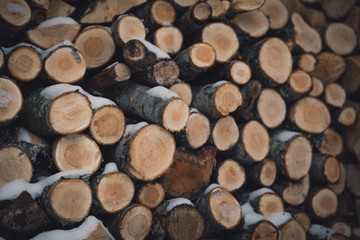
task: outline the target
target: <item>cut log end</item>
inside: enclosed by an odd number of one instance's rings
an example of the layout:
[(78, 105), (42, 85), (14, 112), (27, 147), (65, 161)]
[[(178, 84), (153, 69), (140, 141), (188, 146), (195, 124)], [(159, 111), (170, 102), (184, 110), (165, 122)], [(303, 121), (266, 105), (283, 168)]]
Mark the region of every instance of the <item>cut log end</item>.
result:
[(231, 3), (230, 7), (236, 11), (250, 11), (255, 10), (261, 7), (265, 2), (265, 0), (257, 0), (249, 1), (235, 0), (231, 2)]
[(347, 174), (346, 169), (343, 163), (340, 162), (339, 164), (340, 166), (340, 174), (339, 179), (336, 183), (330, 184), (327, 186), (332, 190), (333, 190), (335, 194), (339, 195), (340, 194), (345, 190), (346, 182), (346, 178)]
[(324, 170), (324, 174), (328, 182), (334, 184), (332, 183), (336, 183), (339, 180), (340, 176), (340, 165), (338, 160), (334, 157), (328, 157), (325, 161), (324, 166), (323, 164)]
[(165, 191), (163, 187), (160, 183), (151, 182), (144, 185), (139, 191), (138, 198), (139, 202), (150, 209), (152, 209), (158, 207), (165, 197)]
[(82, 169), (87, 169), (89, 173), (95, 173), (100, 166), (101, 160), (102, 158), (100, 150), (97, 144), (89, 137), (83, 134), (73, 134), (71, 135), (67, 135), (61, 138), (55, 143), (54, 150), (54, 161), (57, 167), (61, 171), (67, 170)]
[(18, 47), (9, 54), (7, 66), (9, 73), (16, 79), (21, 81), (28, 82), (34, 80), (40, 73), (42, 69), (42, 60), (39, 53), (33, 48), (29, 46), (22, 46)]
[(186, 137), (189, 144), (193, 149), (196, 149), (204, 145), (207, 141), (209, 137), (210, 133), (210, 123), (207, 117), (200, 113), (195, 112), (190, 114), (188, 121), (187, 121), (185, 130), (186, 132)]
[(51, 53), (45, 60), (44, 65), (44, 69), (47, 74), (55, 81), (59, 83), (74, 83), (80, 80), (85, 74), (87, 65), (85, 59), (81, 53), (70, 47), (60, 47)]
[(289, 14), (288, 10), (282, 1), (274, 0), (268, 0), (261, 6), (260, 10), (265, 13), (266, 16), (268, 16), (270, 24), (269, 27), (274, 30), (280, 29), (285, 27), (287, 23), (289, 18)]
[(181, 130), (185, 127), (189, 117), (189, 108), (187, 104), (181, 99), (175, 99), (168, 104), (164, 110), (162, 122), (164, 127), (168, 130), (172, 132), (177, 132)]
[(345, 55), (349, 54), (353, 52), (357, 45), (357, 37), (355, 31), (350, 27), (343, 23), (332, 23), (327, 26), (325, 33), (324, 41), (327, 46), (335, 53), (341, 55)]
[(22, 27), (29, 23), (31, 19), (31, 9), (27, 2), (24, 0), (8, 0), (4, 1), (0, 1), (0, 18), (9, 24), (16, 27)]
[(124, 44), (130, 40), (135, 38), (140, 39), (145, 39), (146, 35), (146, 30), (144, 25), (142, 21), (138, 18), (134, 16), (130, 15), (126, 15), (122, 17), (121, 18), (116, 26), (115, 24), (116, 29), (117, 30), (113, 31), (113, 35), (117, 33), (117, 35), (113, 37), (115, 38), (115, 41), (118, 37), (123, 45)]
[(172, 0), (173, 3), (177, 6), (181, 8), (185, 8), (190, 7), (198, 2), (200, 0)]
[(343, 57), (338, 55), (331, 52), (321, 52), (320, 54), (316, 56), (316, 57), (318, 64), (317, 64), (315, 69), (311, 74), (312, 77), (316, 77), (322, 80), (323, 84), (326, 85), (337, 80), (344, 72), (347, 66)]
[(260, 177), (259, 178), (261, 185), (268, 187), (272, 185), (275, 182), (277, 171), (276, 163), (273, 161), (266, 161), (262, 166), (260, 173)]
[(154, 44), (165, 52), (169, 54), (170, 55), (175, 55), (181, 50), (183, 43), (183, 35), (182, 33), (177, 27), (173, 26), (164, 26), (157, 29), (154, 34)]
[(249, 156), (249, 157), (258, 162), (263, 160), (267, 155), (269, 151), (270, 145), (270, 138), (266, 129), (263, 125), (256, 121), (252, 120), (245, 124), (244, 128), (242, 132), (242, 141), (246, 152)]
[(202, 31), (202, 42), (208, 43), (215, 49), (216, 53), (216, 62), (227, 62), (236, 54), (238, 50), (240, 45), (235, 32), (231, 27), (223, 23), (211, 23), (204, 27)]
[(312, 86), (312, 80), (309, 74), (308, 75), (305, 71), (299, 70), (292, 72), (289, 79), (290, 88), (297, 93), (304, 94), (310, 91)]
[(235, 111), (243, 102), (242, 95), (238, 87), (234, 84), (230, 83), (226, 83), (217, 88), (214, 99), (216, 109), (222, 116), (226, 116), (230, 113)]
[(216, 57), (216, 53), (214, 49), (211, 45), (204, 43), (198, 43), (191, 46), (189, 56), (191, 61), (193, 65), (199, 68), (207, 68), (211, 67), (215, 63)]
[(71, 179), (67, 180), (61, 180), (53, 185), (50, 190), (50, 199), (49, 199), (52, 210), (59, 218), (66, 222), (81, 222), (88, 214), (90, 210), (92, 202), (92, 194), (91, 190), (89, 186), (85, 181), (77, 179)]
[(321, 101), (315, 98), (311, 97), (305, 97), (297, 101), (291, 112), (291, 119), (293, 123), (302, 130), (309, 133), (317, 134), (321, 133), (326, 129), (327, 129), (330, 124), (330, 120), (331, 120), (329, 111), (326, 105)]
[(265, 217), (268, 217), (276, 213), (285, 211), (284, 210), (284, 204), (282, 198), (277, 195), (273, 193), (266, 193), (259, 197), (258, 203), (257, 212)]
[(246, 179), (245, 172), (244, 168), (237, 162), (231, 159), (228, 159), (221, 163), (222, 164), (218, 167), (217, 178), (217, 182), (223, 187), (230, 192), (237, 190), (241, 188), (245, 182)]
[(160, 25), (162, 25), (164, 22), (173, 24), (175, 21), (176, 17), (176, 13), (175, 9), (170, 3), (165, 1), (160, 0), (155, 2), (154, 2), (151, 7), (151, 15), (154, 22)]
[(247, 83), (250, 80), (252, 73), (250, 68), (249, 65), (242, 61), (235, 61), (231, 64), (230, 71), (230, 75), (233, 81), (238, 84), (242, 85)]
[(296, 183), (291, 183), (287, 185), (282, 193), (282, 196), (285, 202), (292, 206), (297, 206), (303, 203), (307, 197), (310, 187), (310, 179), (308, 173), (300, 182)]
[(311, 220), (308, 214), (304, 212), (296, 212), (295, 214), (295, 218), (303, 227), (306, 233), (309, 229), (311, 225)]
[(218, 19), (223, 16), (225, 15), (228, 10), (230, 6), (230, 2), (227, 0), (220, 0), (222, 1), (214, 0), (208, 0), (206, 1), (210, 6), (212, 11), (211, 16), (212, 19)]
[(258, 38), (264, 36), (267, 32), (269, 30), (269, 26), (270, 24), (268, 19), (264, 12), (259, 10), (255, 10), (253, 11), (242, 13), (237, 15), (231, 20), (232, 24), (239, 28), (243, 33), (249, 36), (254, 38)]
[(343, 87), (340, 85), (336, 83), (330, 83), (325, 86), (324, 95), (325, 102), (331, 106), (338, 107), (342, 107), (344, 104), (346, 100), (346, 93)]
[(292, 68), (292, 56), (288, 47), (281, 39), (277, 38), (270, 38), (264, 42), (261, 47), (259, 51), (258, 59), (260, 67), (263, 73), (268, 77), (276, 84), (281, 84), (286, 82), (291, 72)]
[(356, 120), (356, 112), (354, 108), (350, 106), (351, 107), (344, 107), (341, 111), (337, 119), (339, 123), (345, 126), (350, 126), (354, 124)]
[(159, 61), (153, 65), (152, 70), (153, 78), (155, 79), (156, 85), (170, 86), (178, 79), (180, 72), (178, 65), (173, 61)]
[(175, 83), (168, 89), (178, 94), (185, 103), (186, 103), (189, 107), (192, 101), (192, 90), (191, 86), (187, 83), (183, 82), (179, 82)]
[(126, 122), (124, 113), (116, 106), (104, 106), (94, 112), (91, 121), (89, 128), (90, 133), (93, 138), (100, 144), (105, 145), (112, 145), (119, 141), (119, 140), (123, 135), (125, 128), (125, 124)]
[(25, 151), (20, 148), (16, 147), (4, 147), (0, 149), (0, 186), (4, 185), (12, 181), (19, 179), (23, 179), (27, 182), (30, 182), (33, 174), (33, 167), (29, 155)]
[(298, 65), (300, 69), (306, 72), (312, 72), (315, 68), (317, 63), (316, 59), (313, 55), (308, 53), (305, 53), (301, 55), (298, 61)]
[(144, 206), (140, 205), (135, 205), (129, 209), (124, 211), (125, 212), (121, 219), (118, 227), (118, 231), (122, 239), (145, 239), (149, 233), (151, 228), (152, 222), (152, 214), (150, 210)]
[(23, 96), (21, 91), (17, 84), (13, 81), (7, 78), (0, 77), (0, 126), (2, 123), (6, 123), (11, 121), (17, 117), (22, 108), (23, 102)]
[(321, 142), (321, 146), (319, 147), (319, 151), (322, 153), (327, 154), (332, 156), (336, 156), (340, 154), (342, 152), (343, 148), (343, 140), (341, 135), (332, 129), (330, 128), (328, 128), (328, 129), (324, 131), (325, 139)]
[(70, 92), (59, 96), (52, 102), (49, 111), (49, 124), (54, 132), (62, 135), (75, 133), (80, 132), (87, 128), (90, 125), (92, 116), (92, 109), (89, 100), (82, 94), (78, 92)]
[(285, 223), (278, 228), (279, 238), (277, 239), (282, 240), (286, 240), (290, 239), (297, 240), (306, 240), (306, 235), (305, 231), (303, 227), (298, 221), (294, 220), (289, 220), (289, 221)]
[(356, 2), (357, 1), (351, 0), (346, 0), (342, 1), (336, 0), (323, 0), (325, 1), (321, 1), (321, 6), (324, 11), (329, 18), (334, 19), (340, 19), (346, 16), (354, 6)]
[(125, 173), (117, 172), (113, 172), (115, 173), (110, 173), (102, 176), (100, 181), (96, 188), (96, 195), (102, 207), (106, 212), (110, 213), (114, 213), (122, 210), (130, 204), (134, 196), (135, 188), (133, 181)]
[(314, 77), (312, 77), (312, 88), (310, 92), (309, 91), (309, 96), (316, 97), (320, 96), (323, 93), (324, 89), (324, 85), (322, 81), (318, 78)]
[(215, 146), (221, 151), (225, 151), (229, 149), (235, 145), (239, 138), (239, 130), (237, 125), (233, 117), (229, 116), (226, 117), (222, 118), (221, 118), (217, 121), (212, 131), (212, 138)]
[(173, 162), (173, 158), (175, 151), (175, 141), (173, 136), (168, 132), (162, 128), (156, 125), (147, 125), (139, 130), (132, 140), (129, 151), (129, 161), (126, 167), (128, 173), (137, 179), (145, 181), (153, 180), (163, 174), (170, 166)]
[(331, 225), (331, 229), (332, 229), (341, 234), (349, 238), (352, 236), (352, 231), (351, 227), (348, 223), (340, 221), (338, 221)]
[(282, 97), (281, 96), (277, 91), (273, 89), (267, 88), (268, 89), (263, 89), (259, 97), (257, 104), (257, 111), (261, 120), (267, 128), (275, 128), (279, 126), (280, 126), (285, 119), (286, 115), (286, 104)]
[(321, 189), (316, 192), (311, 200), (311, 206), (316, 216), (320, 218), (327, 218), (335, 214), (338, 205), (338, 201), (337, 197), (334, 192), (329, 189), (325, 188), (324, 188), (322, 189)]
[(194, 8), (193, 9), (192, 13), (192, 17), (195, 21), (199, 23), (203, 23), (208, 20), (211, 16), (212, 12), (210, 5), (205, 2), (201, 2), (197, 4), (196, 4)]
[(273, 224), (268, 221), (260, 221), (262, 222), (258, 223), (253, 231), (251, 240), (263, 239), (270, 240), (277, 240), (278, 238), (278, 233), (276, 228)]

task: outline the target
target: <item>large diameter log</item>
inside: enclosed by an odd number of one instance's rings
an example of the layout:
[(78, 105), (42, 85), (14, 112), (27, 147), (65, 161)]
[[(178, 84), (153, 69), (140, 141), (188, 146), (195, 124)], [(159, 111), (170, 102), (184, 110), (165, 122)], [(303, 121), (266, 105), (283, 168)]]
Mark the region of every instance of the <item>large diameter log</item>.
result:
[(162, 177), (161, 182), (165, 189), (166, 193), (173, 197), (182, 197), (187, 198), (191, 200), (197, 198), (209, 183), (211, 174), (216, 163), (215, 157), (216, 153), (216, 148), (212, 147), (204, 147), (196, 152), (190, 152), (183, 148), (178, 148), (175, 153), (174, 157), (174, 161), (170, 168), (164, 173)]
[(186, 125), (189, 115), (189, 108), (177, 94), (161, 86), (151, 88), (140, 85), (133, 82), (129, 81), (125, 82), (118, 88), (113, 91), (111, 96), (118, 106), (124, 111), (138, 116), (150, 122), (156, 123), (162, 126), (166, 129), (172, 132), (177, 132), (183, 129)]
[(123, 47), (125, 43), (132, 39), (136, 38), (139, 39), (145, 39), (146, 35), (146, 31), (145, 27), (143, 23), (140, 19), (135, 16), (129, 15), (121, 15), (114, 21), (111, 27), (112, 31), (112, 35), (117, 46), (122, 47)]
[(352, 53), (357, 45), (357, 37), (355, 31), (350, 27), (343, 23), (332, 23), (327, 26), (327, 27), (325, 31), (324, 41), (325, 43), (330, 49), (333, 52), (340, 55), (347, 55)]
[(240, 135), (239, 130), (237, 124), (232, 116), (228, 116), (219, 119), (211, 123), (211, 134), (209, 140), (209, 142), (213, 144), (218, 150), (222, 151), (226, 151), (230, 149), (238, 142)]
[(338, 160), (334, 157), (329, 156), (324, 154), (313, 154), (312, 162), (310, 170), (310, 175), (312, 180), (315, 181), (327, 184), (327, 183), (331, 183), (333, 184), (335, 183), (339, 180), (340, 176), (340, 165)]
[(85, 217), (86, 218), (90, 210), (92, 203), (92, 193), (90, 187), (87, 182), (79, 179), (69, 179), (65, 180), (63, 179), (44, 189), (40, 199), (41, 204), (49, 215), (54, 219), (58, 221), (63, 225), (67, 225), (82, 221)]
[(149, 125), (144, 122), (133, 125), (127, 125), (124, 136), (117, 144), (113, 155), (113, 159), (117, 164), (119, 169), (125, 170), (131, 177), (144, 181), (149, 181), (158, 177), (168, 170), (172, 163), (176, 147), (174, 137), (164, 129), (154, 124)]
[(277, 173), (277, 167), (275, 162), (271, 160), (267, 159), (265, 159), (265, 160), (258, 163), (255, 163), (246, 167), (246, 177), (249, 183), (253, 184), (257, 186), (261, 186), (270, 187), (275, 181)]
[(147, 207), (150, 209), (152, 209), (156, 208), (164, 201), (165, 197), (165, 191), (163, 185), (157, 182), (149, 182), (142, 186), (138, 192), (137, 197), (138, 202)]
[(308, 172), (310, 168), (311, 164), (312, 156), (312, 147), (310, 141), (304, 136), (297, 132), (287, 131), (281, 131), (272, 136), (272, 140), (270, 148), (270, 152), (269, 156), (276, 162), (278, 171), (291, 180), (298, 180), (305, 176)]
[(16, 119), (21, 110), (23, 106), (23, 97), (22, 92), (18, 86), (14, 81), (4, 77), (0, 77), (0, 113), (0, 127), (4, 127), (8, 125), (14, 120)]
[(317, 64), (314, 71), (313, 71), (309, 74), (313, 77), (319, 78), (323, 83), (325, 85), (332, 82), (336, 81), (344, 72), (347, 66), (345, 62), (344, 58), (339, 55), (329, 52), (323, 52), (316, 56), (316, 58), (318, 63)]
[(262, 90), (257, 102), (257, 113), (259, 118), (267, 128), (275, 128), (281, 125), (285, 119), (286, 115), (286, 104), (284, 100), (279, 93), (275, 89), (267, 88)]
[(65, 135), (80, 132), (87, 128), (91, 122), (92, 114), (92, 109), (89, 101), (86, 96), (76, 91), (76, 89), (70, 85), (64, 84), (57, 84), (46, 88), (38, 89), (33, 92), (25, 99), (23, 113), (26, 120), (26, 124), (31, 131), (40, 135), (47, 135), (56, 133)]
[(159, 239), (166, 239), (166, 237), (176, 240), (183, 240), (192, 239), (196, 240), (200, 238), (203, 234), (205, 222), (202, 216), (192, 203), (192, 202), (185, 198), (173, 198), (162, 203), (155, 211), (154, 218), (154, 222), (152, 227), (152, 231), (155, 236)]
[(223, 187), (230, 192), (236, 191), (240, 189), (244, 184), (246, 180), (247, 176), (246, 176), (244, 167), (238, 163), (238, 162), (231, 159), (227, 159), (222, 162), (221, 162), (217, 168), (216, 175), (216, 179), (217, 183), (221, 185)]

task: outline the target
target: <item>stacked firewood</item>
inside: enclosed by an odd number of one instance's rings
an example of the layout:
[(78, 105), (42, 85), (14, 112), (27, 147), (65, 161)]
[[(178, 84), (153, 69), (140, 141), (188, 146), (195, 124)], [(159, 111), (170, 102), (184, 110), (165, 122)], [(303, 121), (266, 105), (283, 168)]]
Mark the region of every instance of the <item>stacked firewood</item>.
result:
[(360, 91), (360, 3), (355, 0), (100, 0), (91, 1), (71, 0), (0, 0), (0, 238), (13, 239), (303, 239), (354, 239), (360, 235), (360, 103), (355, 100)]

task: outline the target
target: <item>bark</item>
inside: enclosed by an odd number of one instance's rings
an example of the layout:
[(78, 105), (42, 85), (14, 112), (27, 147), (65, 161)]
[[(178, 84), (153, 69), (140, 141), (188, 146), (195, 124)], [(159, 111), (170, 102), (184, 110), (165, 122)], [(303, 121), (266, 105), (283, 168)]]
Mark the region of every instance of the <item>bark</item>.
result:
[(233, 117), (231, 116), (227, 116), (211, 122), (210, 128), (211, 130), (211, 134), (209, 138), (209, 142), (213, 144), (219, 151), (225, 151), (229, 150), (235, 146), (239, 139), (239, 130), (237, 125)]
[(270, 187), (275, 181), (277, 173), (277, 169), (276, 164), (273, 160), (266, 159), (265, 160), (258, 163), (255, 163), (250, 165), (246, 167), (246, 177), (248, 181), (247, 181), (249, 184), (254, 185), (257, 187)]
[(303, 240), (307, 239), (306, 238), (306, 234), (304, 229), (301, 224), (297, 221), (293, 219), (291, 220), (290, 220), (278, 227), (278, 231), (279, 235), (278, 239), (281, 240), (285, 240), (291, 238), (292, 236), (296, 236), (296, 239)]
[(246, 121), (247, 121), (251, 120), (255, 118), (254, 107), (256, 101), (262, 92), (262, 84), (257, 80), (251, 80), (246, 84), (242, 87), (241, 92), (243, 99), (243, 104), (236, 109), (233, 113), (236, 118), (238, 119), (242, 119)]

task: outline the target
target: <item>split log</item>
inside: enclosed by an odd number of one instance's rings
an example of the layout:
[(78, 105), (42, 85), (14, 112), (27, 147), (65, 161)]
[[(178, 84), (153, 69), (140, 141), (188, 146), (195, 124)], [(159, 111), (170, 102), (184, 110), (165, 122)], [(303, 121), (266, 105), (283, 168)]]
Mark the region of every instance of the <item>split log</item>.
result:
[(58, 181), (50, 186), (46, 187), (43, 192), (40, 198), (40, 202), (44, 209), (47, 213), (52, 218), (58, 221), (63, 225), (68, 225), (76, 223), (81, 221), (86, 218), (90, 210), (92, 203), (92, 193), (90, 187), (86, 181), (78, 179), (64, 179)]
[(195, 109), (191, 109), (190, 114), (188, 120), (184, 129), (178, 133), (175, 134), (176, 141), (182, 146), (184, 146), (191, 149), (197, 149), (203, 146), (208, 140), (211, 132), (210, 131), (210, 123), (208, 119), (205, 115), (200, 112), (196, 111)]
[(269, 24), (270, 22), (269, 28), (273, 30), (276, 30), (284, 28), (288, 22), (289, 18), (289, 15), (288, 10), (284, 4), (281, 1), (277, 0), (268, 0), (259, 8), (269, 19)]
[(140, 205), (136, 204), (132, 204), (124, 210), (119, 213), (115, 215), (109, 227), (110, 232), (118, 239), (137, 239), (141, 240), (145, 239), (150, 232), (153, 220), (152, 221), (153, 216), (151, 212), (147, 207)]
[(317, 61), (314, 55), (307, 53), (302, 53), (297, 61), (297, 66), (302, 70), (308, 73), (312, 72), (315, 68), (317, 64)]
[(189, 200), (184, 198), (175, 198), (163, 202), (155, 211), (154, 216), (154, 222), (152, 228), (152, 232), (156, 237), (158, 239), (164, 239), (168, 237), (175, 240), (181, 240), (192, 239), (196, 240), (200, 238), (203, 234), (205, 222), (202, 216), (199, 212)]
[(322, 80), (318, 79), (320, 78), (315, 77), (311, 77), (312, 81), (312, 88), (310, 92), (309, 91), (309, 96), (314, 97), (318, 97), (323, 94), (324, 89), (324, 85), (322, 81)]
[[(41, 48), (46, 49), (50, 48), (55, 45), (59, 44), (66, 40), (67, 40), (72, 42), (80, 31), (81, 27), (75, 20), (69, 17), (55, 17), (55, 18), (44, 21), (34, 28), (26, 32), (27, 37), (31, 43)], [(54, 1), (56, 5), (56, 3), (62, 1)]]
[(227, 159), (222, 162), (221, 162), (217, 168), (216, 173), (216, 182), (230, 192), (233, 192), (239, 190), (245, 183), (248, 176), (246, 176), (244, 167), (238, 163), (238, 162), (231, 159)]
[(1, 98), (0, 103), (0, 127), (2, 128), (7, 126), (17, 118), (19, 114), (23, 107), (23, 97), (21, 89), (18, 86), (14, 81), (8, 78), (4, 77), (0, 77), (0, 94)]
[(331, 128), (328, 128), (328, 129), (324, 131), (324, 135), (325, 139), (321, 141), (321, 143), (320, 147), (318, 147), (320, 153), (327, 154), (333, 156), (338, 156), (343, 150), (343, 143), (342, 136)]
[(210, 20), (212, 13), (212, 9), (210, 5), (206, 2), (201, 1), (197, 3), (196, 3), (188, 8), (188, 9), (181, 17), (177, 19), (177, 23), (183, 33), (188, 35), (200, 29)]
[(197, 198), (210, 182), (210, 177), (216, 162), (215, 158), (216, 150), (214, 147), (205, 147), (196, 152), (191, 152), (179, 147), (175, 153), (173, 163), (169, 169), (164, 173), (161, 179), (162, 184), (166, 193), (172, 197), (180, 197), (187, 198), (191, 200)]
[(203, 113), (210, 118), (215, 119), (228, 116), (230, 113), (235, 111), (243, 102), (242, 96), (240, 91), (238, 87), (234, 84), (230, 83), (226, 81), (219, 81), (213, 84), (209, 84), (199, 87), (193, 88), (193, 97), (191, 106), (197, 109)]
[(92, 116), (92, 109), (89, 100), (81, 93), (79, 93), (77, 88), (66, 84), (59, 84), (35, 90), (26, 98), (25, 98), (23, 110), (23, 118), (27, 120), (25, 123), (31, 131), (39, 135), (60, 134), (70, 134), (80, 132), (86, 129), (90, 124)]
[(307, 205), (312, 214), (312, 217), (319, 219), (327, 219), (333, 216), (336, 212), (338, 205), (338, 199), (335, 193), (331, 190), (327, 188), (320, 188), (318, 189), (312, 189), (309, 194), (309, 196), (307, 199)]
[[(260, 95), (257, 101), (257, 114), (259, 119), (266, 127), (271, 129), (279, 127), (285, 119), (286, 115), (286, 104), (284, 100), (279, 93), (275, 89), (267, 88), (262, 90)], [(291, 77), (290, 80), (291, 83)]]
[(347, 55), (352, 53), (357, 45), (357, 37), (355, 31), (350, 27), (343, 23), (332, 23), (327, 26), (327, 27), (325, 31), (324, 40), (325, 44), (335, 53), (341, 55)]
[(338, 182), (331, 184), (328, 185), (329, 188), (334, 191), (335, 194), (339, 195), (345, 190), (346, 184), (347, 172), (344, 164), (340, 162), (339, 161), (340, 167), (340, 174)]
[(114, 40), (117, 46), (121, 48), (130, 40), (135, 38), (144, 40), (146, 36), (146, 30), (144, 25), (142, 21), (138, 17), (131, 15), (126, 14), (118, 17), (114, 22), (111, 27), (111, 32)]
[(86, 169), (90, 174), (95, 173), (100, 166), (102, 159), (102, 155), (100, 150), (98, 146), (95, 141), (88, 136), (84, 134), (70, 134), (60, 138), (54, 143), (53, 152), (53, 157), (56, 167), (61, 171), (79, 169)]
[(307, 174), (309, 170), (311, 165), (312, 155), (312, 147), (310, 141), (304, 136), (297, 132), (287, 131), (286, 130), (275, 133), (272, 137), (272, 141), (270, 147), (270, 152), (269, 154), (270, 158), (276, 162), (278, 171), (286, 177), (291, 180), (299, 180)]
[(121, 140), (117, 143), (111, 160), (117, 163), (118, 168), (127, 172), (129, 176), (143, 181), (151, 181), (158, 177), (168, 170), (172, 164), (175, 151), (175, 141), (173, 136), (164, 129), (154, 124), (147, 125), (144, 121), (135, 125), (127, 125), (124, 135)]
[(323, 52), (316, 56), (317, 64), (315, 70), (309, 74), (313, 77), (320, 78), (318, 79), (322, 80), (323, 84), (326, 85), (337, 80), (344, 72), (346, 67), (346, 64), (344, 58), (340, 56), (330, 52)]
[(230, 1), (226, 0), (207, 0), (206, 2), (210, 5), (211, 9), (211, 19), (219, 19), (224, 16), (225, 16), (230, 7)]
[(155, 45), (171, 56), (177, 55), (181, 50), (183, 45), (183, 39), (184, 37), (182, 31), (178, 28), (174, 26), (164, 26), (159, 28), (149, 37), (152, 38)]
[(234, 18), (230, 20), (231, 24), (237, 27), (237, 31), (239, 39), (243, 40), (246, 42), (251, 42), (251, 40), (262, 37), (267, 33), (269, 29), (270, 23), (267, 17), (263, 11), (257, 10), (253, 10), (255, 11), (251, 11), (243, 13), (237, 14)]
[(226, 151), (232, 148), (238, 141), (240, 136), (238, 127), (233, 117), (232, 116), (228, 116), (219, 119), (211, 123), (211, 132), (209, 140), (209, 142), (213, 144), (218, 150), (222, 151)]
[(248, 226), (244, 226), (244, 231), (241, 235), (241, 240), (254, 239), (258, 239), (277, 240), (278, 238), (278, 232), (276, 226), (269, 221), (265, 220), (262, 220), (254, 224)]
[(178, 132), (185, 128), (189, 115), (189, 108), (179, 96), (175, 93), (162, 86), (159, 86), (151, 88), (140, 85), (130, 81), (121, 83), (118, 88), (114, 89), (110, 96), (123, 111), (136, 115), (150, 122), (156, 123), (168, 130), (172, 132)]
[[(357, 77), (360, 73), (360, 56), (352, 56), (345, 58), (346, 68), (344, 76), (342, 80), (342, 85), (344, 88), (347, 94), (353, 94), (357, 92), (357, 91), (360, 87), (360, 82)], [(345, 66), (342, 68), (345, 69)]]
[(149, 182), (142, 186), (138, 192), (137, 197), (138, 202), (150, 209), (152, 209), (156, 208), (164, 201), (165, 197), (165, 192), (164, 187), (160, 183), (154, 182)]
[(255, 0), (250, 2), (246, 1), (238, 0), (233, 0), (230, 6), (231, 10), (239, 12), (244, 11), (250, 11), (255, 10), (261, 7), (265, 2), (265, 0)]
[(239, 225), (242, 215), (242, 210), (241, 206), (237, 200), (233, 196), (233, 195), (219, 185), (217, 184), (211, 184), (203, 193), (198, 199), (196, 205), (202, 215), (213, 231), (217, 229), (232, 229)]
[(87, 69), (92, 69), (102, 67), (112, 59), (115, 54), (115, 43), (109, 30), (104, 27), (98, 25), (94, 25), (83, 30), (78, 34), (74, 42), (76, 49), (81, 52), (86, 62)]
[[(346, 127), (352, 126), (355, 123), (357, 114), (356, 115), (356, 110), (351, 106), (345, 106), (334, 116), (336, 117), (332, 118), (337, 120), (337, 122)], [(336, 116), (337, 114), (337, 118)]]
[(248, 181), (247, 180), (248, 183), (256, 185), (258, 187), (270, 187), (275, 181), (277, 173), (277, 169), (276, 164), (273, 160), (266, 159), (258, 163), (255, 163), (251, 165), (246, 167), (246, 177)]
[(323, 10), (329, 18), (334, 19), (340, 19), (346, 16), (354, 6), (355, 6), (356, 2), (355, 0), (323, 0), (325, 1), (321, 1), (321, 6)]
[(168, 89), (178, 94), (187, 105), (190, 106), (192, 101), (193, 94), (192, 93), (192, 89), (191, 85), (182, 81), (177, 81)]
[(289, 102), (294, 101), (307, 94), (311, 90), (312, 86), (312, 80), (309, 74), (302, 70), (296, 70), (290, 74), (289, 80), (279, 87), (279, 93), (281, 94), (285, 101)]
[(304, 229), (300, 223), (296, 220), (292, 219), (293, 220), (290, 220), (278, 227), (278, 232), (279, 236), (278, 239), (281, 240), (293, 239), (300, 240), (305, 240), (306, 238), (306, 234)]
[(122, 63), (116, 62), (110, 65), (102, 71), (89, 78), (86, 79), (86, 89), (92, 94), (100, 96), (103, 96), (113, 88), (121, 82), (129, 80), (131, 76), (131, 72), (129, 67)]
[(262, 189), (261, 189), (251, 193), (249, 199), (250, 203), (253, 207), (255, 212), (266, 217), (268, 217), (276, 213), (283, 212), (284, 212), (284, 205), (283, 201), (281, 197), (274, 193), (268, 192), (263, 192)]

